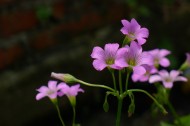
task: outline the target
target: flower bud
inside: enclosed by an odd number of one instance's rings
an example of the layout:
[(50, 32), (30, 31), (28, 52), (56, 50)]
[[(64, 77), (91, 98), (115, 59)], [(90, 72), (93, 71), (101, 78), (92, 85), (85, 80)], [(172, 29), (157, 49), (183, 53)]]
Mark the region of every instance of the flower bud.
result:
[(72, 83), (77, 82), (77, 79), (73, 76), (69, 74), (57, 73), (52, 72), (51, 75), (51, 77), (55, 78), (64, 82), (68, 83)]

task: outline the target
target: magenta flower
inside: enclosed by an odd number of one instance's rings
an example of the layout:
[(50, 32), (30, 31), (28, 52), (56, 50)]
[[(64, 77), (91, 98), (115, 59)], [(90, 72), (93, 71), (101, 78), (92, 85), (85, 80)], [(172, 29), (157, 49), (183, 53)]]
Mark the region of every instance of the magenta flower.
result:
[(109, 67), (114, 69), (118, 69), (120, 68), (116, 66), (115, 63), (116, 56), (118, 48), (119, 48), (119, 44), (115, 43), (113, 44), (106, 44), (104, 48), (104, 50), (100, 47), (94, 47), (92, 52), (91, 57), (94, 58), (93, 65), (96, 70), (100, 71), (107, 67)]
[(170, 62), (166, 57), (169, 53), (170, 55), (170, 51), (169, 51), (165, 49), (153, 49), (155, 50), (151, 50), (147, 52), (150, 53), (151, 57), (151, 64), (155, 66), (156, 67), (158, 67), (160, 65), (163, 67), (168, 67), (170, 64)]
[(149, 83), (153, 83), (157, 82), (162, 81), (163, 84), (165, 88), (171, 88), (173, 87), (173, 83), (176, 81), (187, 81), (187, 78), (183, 77), (184, 76), (179, 76), (180, 72), (176, 70), (172, 70), (169, 74), (166, 70), (163, 70), (159, 71), (157, 75), (154, 75), (150, 76), (149, 81)]
[(132, 79), (134, 82), (141, 81), (139, 82), (144, 82), (148, 81), (150, 76), (158, 71), (157, 70), (154, 66), (153, 66), (145, 64), (141, 66), (143, 66), (144, 67), (146, 71), (143, 75), (135, 74), (132, 75)]
[(60, 93), (59, 91), (59, 96), (66, 95), (68, 98), (72, 106), (76, 106), (76, 97), (78, 94), (78, 92), (84, 92), (84, 90), (80, 88), (80, 85), (79, 84), (75, 85), (74, 85), (70, 87), (65, 83), (60, 84), (58, 87), (61, 88)]
[(57, 81), (49, 81), (48, 83), (48, 87), (46, 86), (42, 86), (38, 89), (36, 90), (39, 92), (36, 96), (36, 100), (40, 100), (42, 98), (47, 96), (48, 97), (51, 99), (56, 99), (58, 94), (59, 89), (60, 90), (59, 86), (57, 86)]
[(128, 45), (124, 47), (119, 49), (117, 54), (116, 65), (122, 68), (128, 67), (133, 69), (133, 74), (135, 74), (142, 75), (146, 73), (146, 69), (141, 65), (146, 64), (150, 65), (149, 64), (150, 62), (149, 60), (150, 58), (148, 53), (146, 53), (142, 52), (142, 47), (135, 42), (133, 42), (135, 41), (131, 42), (130, 47)]
[(62, 83), (58, 85), (59, 89), (60, 89), (59, 96), (67, 95), (69, 97), (75, 96), (74, 97), (78, 95), (78, 92), (84, 92), (84, 90), (80, 88), (80, 85), (79, 84), (75, 85), (74, 85), (70, 87), (65, 83)]
[(131, 22), (130, 22), (126, 20), (121, 20), (121, 21), (123, 25), (123, 26), (120, 31), (125, 35), (126, 35), (130, 42), (131, 41), (137, 40), (139, 45), (143, 45), (146, 41), (146, 37), (147, 39), (149, 35), (149, 32), (147, 28), (141, 28), (141, 27), (135, 19), (132, 19)]

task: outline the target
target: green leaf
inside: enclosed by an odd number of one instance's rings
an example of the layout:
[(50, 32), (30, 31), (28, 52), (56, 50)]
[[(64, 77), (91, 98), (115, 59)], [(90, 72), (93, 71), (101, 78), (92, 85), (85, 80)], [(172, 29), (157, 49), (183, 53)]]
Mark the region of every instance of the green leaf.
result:
[(167, 123), (162, 121), (160, 124), (160, 126), (175, 126), (175, 125)]
[[(181, 123), (184, 125), (182, 126), (190, 126), (190, 115), (185, 115), (187, 116), (182, 116), (179, 118)], [(176, 120), (173, 122), (177, 123), (177, 120)]]

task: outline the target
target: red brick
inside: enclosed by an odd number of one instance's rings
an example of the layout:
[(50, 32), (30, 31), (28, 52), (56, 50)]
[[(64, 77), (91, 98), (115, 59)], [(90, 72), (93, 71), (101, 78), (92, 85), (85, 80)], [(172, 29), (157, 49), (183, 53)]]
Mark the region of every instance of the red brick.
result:
[(23, 49), (18, 45), (16, 45), (7, 49), (0, 49), (0, 61), (1, 61), (0, 65), (0, 69), (4, 69), (5, 68), (9, 65), (10, 65), (16, 61), (17, 60), (19, 60), (17, 59), (23, 55)]
[(30, 43), (32, 48), (33, 48), (39, 51), (42, 50), (49, 48), (51, 46), (55, 45), (57, 42), (54, 37), (54, 35), (52, 31), (44, 31), (40, 33), (39, 33), (31, 39)]
[(0, 69), (3, 69), (5, 66), (5, 52), (2, 50), (0, 50), (0, 61), (1, 61), (0, 65)]
[(12, 25), (10, 15), (4, 15), (0, 17), (0, 29), (2, 30), (0, 30), (2, 37), (7, 37), (11, 35), (12, 33)]
[(10, 3), (14, 1), (15, 0), (0, 0), (0, 5), (2, 5)]
[(53, 16), (57, 19), (62, 19), (64, 17), (65, 9), (65, 5), (63, 1), (56, 3), (53, 5)]
[(19, 32), (26, 30), (28, 30), (34, 27), (35, 27), (38, 22), (35, 12), (36, 11), (31, 10), (29, 11), (18, 11), (11, 13), (7, 15), (1, 15), (0, 20), (0, 25), (2, 37), (7, 37), (11, 36), (11, 35), (16, 33)]

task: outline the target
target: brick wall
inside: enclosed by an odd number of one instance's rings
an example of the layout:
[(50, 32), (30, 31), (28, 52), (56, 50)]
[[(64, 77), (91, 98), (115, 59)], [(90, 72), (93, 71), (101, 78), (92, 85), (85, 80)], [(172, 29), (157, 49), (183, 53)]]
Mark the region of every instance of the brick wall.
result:
[[(99, 2), (95, 0), (87, 0), (71, 2), (68, 0), (0, 0), (0, 72), (0, 89), (1, 101), (0, 108), (2, 108), (3, 118), (1, 115), (0, 125), (28, 126), (33, 125), (39, 125), (36, 120), (50, 114), (49, 112), (54, 111), (54, 109), (49, 102), (36, 102), (35, 97), (36, 93), (35, 89), (39, 87), (39, 85), (46, 83), (49, 78), (50, 71), (58, 71), (64, 67), (65, 70), (76, 72), (71, 74), (82, 76), (92, 80), (95, 78), (89, 75), (91, 69), (85, 69), (89, 65), (83, 61), (88, 60), (89, 53), (87, 53), (93, 43), (92, 38), (96, 40), (97, 37), (103, 39), (107, 34), (107, 38), (113, 37), (115, 33), (110, 34), (110, 25), (117, 23), (125, 16), (125, 7), (116, 0), (107, 1), (103, 0)], [(72, 62), (76, 63), (77, 65), (82, 71), (73, 70)], [(47, 119), (42, 125), (46, 122), (48, 126)], [(52, 120), (55, 124), (57, 122)]]
[(89, 30), (92, 30), (102, 26), (107, 23), (114, 23), (116, 20), (117, 22), (124, 17), (124, 8), (122, 4), (115, 1), (109, 1), (109, 5), (106, 0), (99, 2), (94, 0), (88, 1), (89, 0), (71, 2), (64, 0), (4, 0), (0, 0), (0, 60), (1, 62), (0, 67), (0, 71), (10, 67), (13, 64), (18, 61), (22, 58), (23, 63), (26, 59), (24, 58), (27, 53), (27, 50), (38, 51), (42, 52), (49, 49), (54, 45), (57, 45), (63, 41), (56, 38), (64, 35), (63, 33), (72, 37), (80, 34)]

